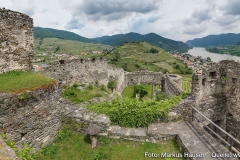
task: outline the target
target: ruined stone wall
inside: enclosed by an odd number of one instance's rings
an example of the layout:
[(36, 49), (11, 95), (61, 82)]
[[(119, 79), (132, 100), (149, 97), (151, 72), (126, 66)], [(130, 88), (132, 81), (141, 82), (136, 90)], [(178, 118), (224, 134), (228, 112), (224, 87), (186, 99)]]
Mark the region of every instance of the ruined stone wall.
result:
[(177, 95), (178, 95), (182, 92), (182, 88), (180, 87), (178, 83), (182, 82), (181, 81), (181, 77), (176, 75), (176, 77), (170, 76), (167, 74), (166, 73), (164, 80), (163, 91), (167, 93), (167, 94), (172, 96)]
[[(239, 80), (240, 70), (240, 64), (233, 61), (226, 60), (218, 63), (211, 63), (195, 73), (193, 76), (192, 91), (192, 95), (194, 99), (195, 103), (195, 107), (200, 110), (203, 114), (219, 125), (228, 132), (240, 140), (240, 126), (239, 128), (240, 120), (240, 84)], [(240, 149), (240, 146), (237, 147)]]
[(124, 72), (122, 68), (113, 68), (107, 64), (106, 60), (102, 58), (95, 58), (91, 59), (81, 59), (67, 60), (63, 60), (52, 62), (49, 66), (44, 69), (43, 73), (54, 78), (60, 81), (65, 84), (81, 83), (94, 84), (97, 80), (101, 84), (107, 85), (110, 80), (114, 80), (116, 84), (115, 90), (119, 95), (126, 86), (137, 84), (141, 84), (166, 85), (162, 88), (166, 88), (166, 92), (171, 95), (177, 95), (182, 92), (181, 87), (181, 77), (176, 75), (172, 75), (168, 76), (164, 84), (163, 81), (165, 77), (163, 73), (159, 72), (139, 71), (141, 72)]
[(24, 142), (28, 143), (32, 147), (37, 151), (42, 147), (52, 142), (56, 137), (61, 126), (61, 122), (62, 108), (65, 104), (61, 102), (61, 90), (59, 84), (55, 84), (47, 88), (41, 89), (34, 91), (29, 91), (15, 95), (12, 94), (0, 93), (0, 132), (6, 133), (8, 139), (13, 140), (16, 144), (17, 147), (23, 147)]
[(32, 63), (33, 55), (33, 19), (26, 15), (18, 12), (16, 12), (2, 8), (0, 8), (0, 74), (4, 72), (10, 71), (13, 70), (28, 70), (32, 68), (31, 63)]
[(122, 68), (113, 68), (107, 64), (107, 63), (104, 59), (100, 58), (94, 58), (92, 59), (77, 59), (66, 61), (57, 61), (52, 63), (47, 67), (45, 68), (43, 73), (52, 77), (64, 83), (70, 84), (77, 83), (81, 84), (82, 83), (93, 84), (97, 81), (101, 84), (107, 85), (110, 80), (114, 80), (116, 84), (116, 86), (115, 90), (117, 93), (121, 93), (124, 87), (124, 72)]
[(139, 71), (141, 72), (137, 71), (139, 72), (125, 72), (125, 87), (130, 86), (128, 85), (141, 84), (156, 84), (154, 85), (160, 84), (162, 83), (163, 77), (164, 76), (163, 73), (159, 72)]

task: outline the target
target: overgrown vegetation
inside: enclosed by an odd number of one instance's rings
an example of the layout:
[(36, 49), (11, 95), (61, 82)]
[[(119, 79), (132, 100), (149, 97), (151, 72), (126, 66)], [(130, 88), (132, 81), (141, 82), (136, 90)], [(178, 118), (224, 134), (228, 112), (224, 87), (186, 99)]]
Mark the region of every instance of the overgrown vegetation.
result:
[(178, 104), (181, 99), (186, 97), (186, 93), (184, 93), (178, 96), (175, 96), (167, 100), (157, 101), (140, 101), (136, 99), (115, 99), (108, 103), (104, 103), (91, 105), (87, 106), (88, 109), (92, 111), (97, 113), (101, 113), (105, 114), (109, 116), (112, 123), (115, 124), (125, 127), (144, 127), (155, 121), (159, 118), (165, 118), (168, 114), (168, 109), (177, 104)]
[(27, 90), (35, 90), (40, 88), (47, 87), (54, 84), (56, 81), (39, 73), (30, 72), (18, 71), (11, 71), (1, 74), (0, 75), (0, 92), (13, 93), (18, 93), (23, 92)]
[[(109, 92), (104, 85), (99, 86), (99, 85), (92, 86), (94, 85), (90, 84), (87, 86), (86, 86), (83, 84), (78, 85), (78, 84), (75, 83), (70, 87), (65, 86), (65, 89), (62, 95), (65, 98), (70, 100), (74, 103), (80, 103), (84, 101), (88, 101), (94, 98), (98, 97), (102, 97), (108, 95)], [(77, 88), (80, 86), (82, 88)]]
[(156, 95), (156, 100), (158, 101), (167, 100), (171, 98), (172, 97), (168, 96), (164, 91), (163, 93)]
[[(181, 153), (175, 141), (165, 141), (158, 143), (144, 143), (140, 142), (128, 141), (120, 139), (111, 139), (107, 137), (98, 137), (100, 146), (95, 149), (91, 149), (90, 140), (89, 136), (79, 134), (71, 130), (73, 126), (64, 124), (63, 129), (59, 133), (58, 138), (51, 144), (45, 147), (35, 155), (34, 159), (37, 160), (121, 160), (125, 159), (130, 160), (153, 159), (144, 157), (144, 152), (155, 153), (167, 152), (168, 153)], [(185, 158), (174, 158), (177, 160)]]
[(148, 91), (146, 87), (143, 85), (135, 85), (134, 88), (134, 92), (132, 97), (135, 98), (136, 96), (137, 94), (141, 100), (144, 96), (148, 95)]
[(15, 146), (15, 142), (12, 141), (7, 139), (7, 138), (6, 134), (2, 133), (1, 134), (1, 135), (3, 139), (9, 147), (10, 147), (15, 151), (17, 156), (23, 160), (34, 160), (33, 149), (26, 143), (25, 142), (23, 148), (17, 149)]
[[(134, 91), (135, 86), (138, 86), (136, 85), (131, 85), (129, 86), (124, 88), (122, 92), (122, 97), (125, 98), (134, 98), (136, 97), (136, 93)], [(146, 96), (145, 94), (144, 97), (151, 98), (152, 98), (152, 85), (145, 84), (141, 84), (141, 86), (145, 92), (147, 92)]]
[(110, 80), (108, 83), (107, 87), (112, 90), (113, 93), (114, 88), (115, 90), (116, 85), (114, 80)]

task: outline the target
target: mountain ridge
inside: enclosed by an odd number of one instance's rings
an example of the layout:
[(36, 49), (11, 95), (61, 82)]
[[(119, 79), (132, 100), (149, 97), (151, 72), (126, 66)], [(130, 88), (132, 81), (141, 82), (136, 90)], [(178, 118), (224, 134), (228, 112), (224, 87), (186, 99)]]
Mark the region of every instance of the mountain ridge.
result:
[(240, 42), (240, 33), (224, 33), (226, 34), (210, 35), (201, 38), (197, 38), (190, 40), (186, 41), (185, 43), (189, 45), (191, 47), (201, 47), (218, 46), (222, 46), (235, 44), (239, 42)]
[(141, 42), (143, 41), (155, 46), (159, 47), (165, 50), (166, 51), (175, 51), (184, 52), (191, 48), (186, 44), (180, 41), (170, 40), (172, 39), (165, 38), (155, 33), (151, 33), (153, 32), (143, 35), (138, 33), (132, 32), (128, 32), (130, 33), (122, 34), (118, 34), (110, 36), (105, 36), (92, 38), (100, 43), (101, 43), (114, 46), (118, 46), (126, 42)]
[(50, 28), (34, 27), (34, 38), (38, 39), (49, 38), (58, 38), (68, 40), (73, 40), (82, 42), (91, 43), (98, 43), (97, 41), (84, 37), (81, 36), (72, 32), (67, 31), (63, 30), (59, 30)]

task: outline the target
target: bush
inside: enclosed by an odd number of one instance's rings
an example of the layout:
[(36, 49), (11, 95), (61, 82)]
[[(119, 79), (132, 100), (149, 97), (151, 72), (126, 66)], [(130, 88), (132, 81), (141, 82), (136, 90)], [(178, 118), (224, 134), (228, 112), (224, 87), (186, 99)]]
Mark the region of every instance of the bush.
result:
[(117, 86), (115, 86), (115, 81), (114, 80), (110, 80), (108, 83), (107, 87), (112, 90), (113, 93), (113, 89)]
[(141, 99), (145, 96), (148, 95), (148, 92), (146, 88), (142, 85), (135, 85), (134, 87), (134, 91), (133, 98), (136, 97), (136, 94), (139, 94), (139, 98)]
[(145, 127), (155, 121), (159, 118), (165, 118), (168, 114), (168, 109), (177, 104), (180, 100), (186, 96), (186, 94), (180, 94), (182, 95), (172, 97), (171, 99), (163, 101), (140, 101), (136, 99), (123, 99), (117, 100), (115, 99), (108, 103), (104, 103), (93, 105), (91, 105), (87, 106), (88, 109), (98, 113), (102, 113), (107, 115), (109, 116), (112, 123), (123, 127)]
[(107, 91), (106, 87), (102, 84), (100, 87), (101, 90), (103, 91)]
[(156, 100), (159, 101), (169, 99), (170, 98), (165, 92), (160, 94), (159, 93), (156, 97)]
[(89, 90), (93, 89), (93, 85), (91, 84), (89, 84), (88, 89), (91, 89)]
[(79, 85), (76, 83), (75, 82), (72, 86), (72, 87), (77, 88)]
[(150, 53), (158, 53), (160, 51), (154, 48), (151, 48), (150, 51)]

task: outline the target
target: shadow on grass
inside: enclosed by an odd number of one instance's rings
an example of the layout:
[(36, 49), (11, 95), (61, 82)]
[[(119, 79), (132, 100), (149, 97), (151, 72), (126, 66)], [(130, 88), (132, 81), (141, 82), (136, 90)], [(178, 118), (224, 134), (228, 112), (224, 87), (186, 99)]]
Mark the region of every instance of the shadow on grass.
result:
[(84, 138), (84, 142), (88, 144), (91, 144), (91, 140), (89, 135), (86, 135)]

